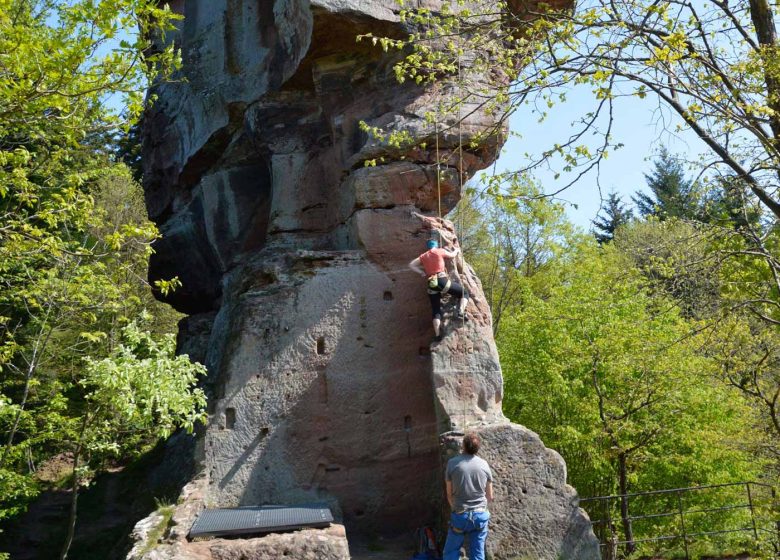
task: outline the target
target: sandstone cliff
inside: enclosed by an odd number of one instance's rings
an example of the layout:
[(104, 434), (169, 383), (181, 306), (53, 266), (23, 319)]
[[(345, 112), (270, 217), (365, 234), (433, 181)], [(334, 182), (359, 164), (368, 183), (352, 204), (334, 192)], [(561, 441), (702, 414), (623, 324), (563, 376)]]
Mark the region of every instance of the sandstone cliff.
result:
[[(479, 132), (491, 130), (474, 149), (458, 150), (456, 134), (440, 134), (438, 155), (443, 179), (437, 190), (434, 143), (401, 154), (364, 134), (359, 121), (432, 141), (436, 133), (423, 115), (453, 89), (445, 83), (426, 88), (395, 82), (392, 57), (354, 37), (365, 32), (399, 37), (407, 31), (399, 21), (395, 0), (188, 0), (171, 4), (186, 16), (172, 39), (182, 48), (184, 80), (157, 87), (159, 100), (144, 122), (145, 185), (148, 210), (164, 234), (151, 261), (151, 278), (179, 277), (183, 285), (167, 301), (189, 315), (180, 328), (181, 348), (209, 367), (210, 419), (195, 451), (205, 473), (180, 509), (219, 506), (326, 501), (344, 523), (348, 535), (398, 533), (441, 521), (444, 458), (459, 430), (478, 429), (484, 440), (484, 454), (494, 467), (497, 494), (489, 546), (495, 558), (598, 558), (598, 546), (573, 491), (565, 482), (565, 464), (533, 432), (508, 422), (501, 413), (502, 375), (491, 331), (491, 318), (479, 281), (467, 264), (456, 262), (453, 270), (472, 294), (465, 325), (446, 318), (444, 341), (431, 345), (430, 308), (422, 279), (407, 268), (435, 228), (455, 234), (450, 223), (433, 218), (440, 201), (446, 213), (460, 199), (458, 170), (467, 178), (494, 161), (502, 141), (493, 116), (471, 109), (459, 129), (465, 144)], [(181, 528), (147, 558), (266, 558), (259, 553), (219, 553), (220, 544), (187, 543)], [(320, 557), (339, 557), (339, 544)], [(382, 157), (377, 167), (365, 167), (365, 160)], [(438, 0), (420, 0), (435, 10)]]

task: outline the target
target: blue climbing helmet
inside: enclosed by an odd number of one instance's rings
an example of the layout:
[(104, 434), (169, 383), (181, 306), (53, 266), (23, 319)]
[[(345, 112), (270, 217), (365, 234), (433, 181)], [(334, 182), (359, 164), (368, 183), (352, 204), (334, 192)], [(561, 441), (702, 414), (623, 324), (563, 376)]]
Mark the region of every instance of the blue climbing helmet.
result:
[(438, 241), (434, 239), (431, 239), (427, 241), (427, 248), (430, 250), (438, 247)]

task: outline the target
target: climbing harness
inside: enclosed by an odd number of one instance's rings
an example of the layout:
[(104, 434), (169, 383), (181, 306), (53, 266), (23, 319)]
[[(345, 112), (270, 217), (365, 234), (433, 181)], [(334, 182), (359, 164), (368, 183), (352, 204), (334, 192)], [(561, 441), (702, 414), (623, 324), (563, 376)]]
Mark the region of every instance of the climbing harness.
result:
[(439, 286), (439, 278), (440, 278), (438, 274), (434, 274), (427, 278), (429, 290), (439, 293), (444, 294), (448, 293), (451, 286), (451, 280), (447, 276), (445, 286), (440, 289)]

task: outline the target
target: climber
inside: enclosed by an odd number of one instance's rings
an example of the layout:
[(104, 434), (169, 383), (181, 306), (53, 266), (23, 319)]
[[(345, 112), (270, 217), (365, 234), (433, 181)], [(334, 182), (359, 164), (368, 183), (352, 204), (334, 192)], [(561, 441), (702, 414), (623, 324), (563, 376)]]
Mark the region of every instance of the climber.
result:
[(469, 552), (468, 556), (470, 560), (485, 560), (485, 542), (487, 537), (490, 515), (487, 505), (494, 500), (491, 469), (485, 460), (477, 456), (480, 446), (479, 437), (471, 431), (464, 436), (462, 444), (462, 453), (448, 461), (446, 473), (446, 496), (451, 509), (450, 524), (443, 553), (443, 560), (458, 560), (465, 537), (469, 538)]
[(416, 272), (427, 278), (428, 282), (428, 292), (432, 307), (435, 341), (441, 341), (441, 331), (440, 331), (442, 315), (441, 298), (442, 294), (450, 294), (459, 299), (455, 317), (461, 319), (467, 319), (465, 312), (468, 299), (461, 285), (450, 280), (447, 274), (444, 258), (456, 258), (460, 250), (457, 246), (450, 250), (439, 248), (436, 240), (431, 239), (427, 243), (428, 250), (409, 263), (409, 267)]

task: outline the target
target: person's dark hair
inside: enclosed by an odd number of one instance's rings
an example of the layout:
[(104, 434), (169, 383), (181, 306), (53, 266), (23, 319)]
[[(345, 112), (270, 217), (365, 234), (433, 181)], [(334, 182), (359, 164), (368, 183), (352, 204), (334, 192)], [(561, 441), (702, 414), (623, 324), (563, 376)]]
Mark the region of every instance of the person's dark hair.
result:
[(480, 446), (480, 440), (476, 433), (470, 432), (465, 435), (463, 439), (463, 448), (466, 454), (475, 455), (478, 453)]

